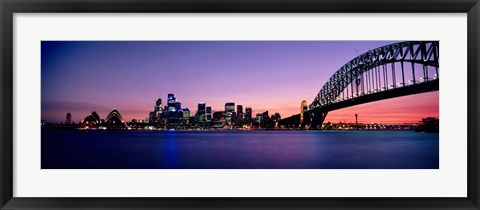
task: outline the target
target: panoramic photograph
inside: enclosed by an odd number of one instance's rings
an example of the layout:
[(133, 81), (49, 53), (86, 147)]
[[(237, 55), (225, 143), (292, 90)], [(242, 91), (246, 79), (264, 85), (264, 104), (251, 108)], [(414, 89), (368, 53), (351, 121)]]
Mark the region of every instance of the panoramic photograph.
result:
[(41, 41), (41, 169), (439, 169), (439, 41), (396, 40), (392, 41)]

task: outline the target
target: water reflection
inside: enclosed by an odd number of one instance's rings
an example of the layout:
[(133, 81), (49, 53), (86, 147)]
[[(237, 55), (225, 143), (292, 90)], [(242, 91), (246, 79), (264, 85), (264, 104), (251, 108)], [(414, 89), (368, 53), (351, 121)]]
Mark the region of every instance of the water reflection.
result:
[(348, 131), (245, 131), (111, 131), (93, 132), (71, 131), (42, 131), (42, 168), (118, 168), (199, 169), (364, 169), (413, 168), (435, 169), (439, 167), (439, 134), (419, 133), (408, 131), (360, 131), (356, 132)]

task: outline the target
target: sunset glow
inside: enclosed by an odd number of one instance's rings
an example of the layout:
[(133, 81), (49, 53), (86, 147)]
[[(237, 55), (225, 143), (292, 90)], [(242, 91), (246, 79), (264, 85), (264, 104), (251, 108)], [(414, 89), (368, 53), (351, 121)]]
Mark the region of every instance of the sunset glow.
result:
[[(168, 93), (173, 93), (183, 107), (188, 107), (194, 116), (199, 102), (203, 102), (212, 107), (212, 111), (223, 111), (226, 102), (234, 102), (253, 109), (253, 114), (268, 111), (272, 114), (278, 111), (283, 118), (299, 113), (301, 100), (311, 103), (322, 86), (337, 69), (360, 53), (398, 41), (150, 41), (58, 41), (42, 41), (41, 93), (42, 97), (42, 119), (51, 122), (63, 122), (67, 112), (72, 113), (72, 121), (79, 122), (94, 109), (103, 119), (114, 108), (118, 109), (126, 121), (133, 119), (145, 119), (153, 108), (158, 97), (162, 98), (164, 105)], [(408, 123), (417, 122), (425, 117), (439, 117), (439, 92), (437, 91), (364, 104), (330, 112), (324, 122), (354, 122), (356, 113), (359, 117), (358, 121), (364, 123), (378, 122), (385, 123)]]

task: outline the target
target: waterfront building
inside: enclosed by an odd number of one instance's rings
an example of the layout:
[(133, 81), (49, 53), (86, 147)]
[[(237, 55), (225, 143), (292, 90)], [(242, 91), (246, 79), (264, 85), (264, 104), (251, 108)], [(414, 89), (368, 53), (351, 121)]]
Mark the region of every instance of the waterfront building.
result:
[(149, 121), (152, 122), (156, 122), (157, 117), (156, 116), (156, 112), (150, 112), (149, 115)]
[(100, 119), (99, 115), (94, 111), (96, 110), (92, 110), (91, 114), (88, 115), (81, 121), (81, 125), (84, 126), (92, 126), (100, 123)]
[(225, 112), (229, 112), (233, 113), (235, 110), (235, 103), (233, 102), (227, 102), (225, 105)]
[(155, 105), (154, 111), (156, 112), (161, 111), (162, 107), (162, 101), (160, 97), (159, 97), (156, 102)]
[[(183, 118), (183, 113), (179, 113), (181, 112), (174, 110), (176, 111), (169, 111), (168, 114), (168, 118), (167, 122), (169, 127), (174, 127), (178, 126)], [(181, 117), (179, 116), (180, 114), (182, 115)]]
[(206, 104), (205, 102), (201, 102), (199, 103), (198, 104), (197, 115), (202, 115), (206, 114)]
[(152, 113), (150, 113), (150, 119), (152, 123), (160, 123), (163, 117), (162, 99), (159, 97), (156, 102), (155, 104), (154, 111), (154, 115), (152, 118)]
[(275, 122), (277, 122), (281, 120), (281, 116), (280, 116), (279, 112), (276, 112), (275, 114), (271, 116), (271, 119)]
[(212, 121), (212, 107), (208, 106), (206, 108), (206, 121), (208, 122)]
[(232, 124), (232, 120), (233, 114), (232, 112), (225, 112), (225, 122), (227, 125), (231, 125)]
[(168, 101), (167, 99), (168, 112), (170, 112), (174, 110), (175, 109), (175, 105), (176, 99), (173, 93), (169, 93), (167, 97)]
[(237, 114), (239, 115), (243, 113), (243, 106), (241, 105), (237, 105)]
[(245, 115), (245, 120), (246, 122), (250, 122), (252, 119), (252, 108), (250, 107), (246, 107), (245, 112), (246, 112)]
[(233, 102), (227, 102), (225, 105), (225, 121), (227, 125), (231, 125), (235, 118), (235, 103)]
[(218, 112), (214, 112), (213, 115), (213, 121), (219, 121), (224, 120), (224, 112), (222, 111), (216, 111)]
[(188, 107), (182, 109), (183, 113), (183, 117), (184, 119), (188, 119), (190, 116), (190, 111)]
[(197, 121), (201, 124), (206, 122), (206, 103), (204, 102), (200, 102), (199, 104), (198, 102), (198, 107), (196, 117), (197, 117)]
[(105, 120), (105, 123), (108, 125), (123, 125), (124, 123), (122, 117), (122, 116), (116, 108), (113, 108), (113, 109), (107, 116)]
[(235, 120), (236, 118), (235, 122), (237, 125), (241, 125), (243, 122), (245, 116), (243, 112), (243, 106), (241, 105), (237, 105), (237, 110)]
[(180, 111), (181, 109), (181, 103), (179, 101), (175, 101), (174, 104), (175, 111)]
[(66, 116), (66, 124), (71, 124), (72, 120), (71, 122), (72, 115), (71, 117), (71, 113), (67, 113)]
[(189, 125), (190, 123), (190, 109), (189, 111), (188, 107), (184, 108), (182, 110), (183, 123), (186, 125)]
[(225, 126), (225, 113), (222, 111), (218, 111), (213, 113), (213, 127), (217, 128), (221, 128), (221, 127)]
[(262, 115), (263, 117), (262, 113), (257, 113), (256, 116), (256, 120), (255, 121), (260, 124), (262, 120)]

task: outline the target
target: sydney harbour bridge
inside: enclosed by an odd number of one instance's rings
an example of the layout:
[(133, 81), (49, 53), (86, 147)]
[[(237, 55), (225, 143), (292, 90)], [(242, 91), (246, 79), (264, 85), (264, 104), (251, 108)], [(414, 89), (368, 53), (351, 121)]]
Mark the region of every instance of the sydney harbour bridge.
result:
[(439, 41), (407, 41), (391, 44), (370, 50), (352, 59), (338, 69), (325, 83), (316, 96), (312, 103), (307, 106), (303, 100), (299, 114), (280, 120), (279, 125), (292, 128), (305, 128), (318, 129), (323, 124), (328, 112), (356, 105), (377, 101), (398, 97), (439, 90)]

